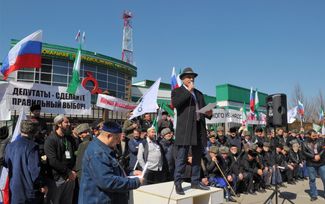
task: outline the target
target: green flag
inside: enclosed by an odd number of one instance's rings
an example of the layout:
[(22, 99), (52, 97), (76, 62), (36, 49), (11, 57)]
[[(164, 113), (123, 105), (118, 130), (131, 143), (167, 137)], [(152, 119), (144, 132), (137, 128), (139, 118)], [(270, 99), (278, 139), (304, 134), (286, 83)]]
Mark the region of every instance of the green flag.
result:
[(164, 103), (163, 103), (161, 107), (163, 108), (161, 109), (164, 109), (170, 116), (174, 117), (174, 112), (169, 106)]
[(258, 112), (260, 104), (259, 106), (259, 103), (258, 92), (256, 88), (255, 95), (255, 100), (254, 109), (257, 121), (258, 119), (259, 121), (259, 112)]
[(69, 83), (68, 87), (67, 92), (71, 94), (75, 94), (78, 88), (81, 83), (80, 77), (80, 73), (81, 55), (81, 51), (80, 47), (79, 47), (75, 60), (72, 73), (72, 78), (70, 82)]

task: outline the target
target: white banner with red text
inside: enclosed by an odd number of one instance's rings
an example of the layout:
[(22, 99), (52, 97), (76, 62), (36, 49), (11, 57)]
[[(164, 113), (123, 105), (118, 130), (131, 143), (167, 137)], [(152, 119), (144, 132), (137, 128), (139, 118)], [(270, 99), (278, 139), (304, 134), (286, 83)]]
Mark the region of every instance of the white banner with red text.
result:
[(133, 103), (111, 96), (102, 94), (98, 94), (97, 102), (96, 106), (113, 111), (127, 113), (125, 112), (133, 111), (136, 107), (137, 105)]
[(89, 91), (85, 89), (80, 90), (80, 94), (76, 95), (70, 94), (66, 92), (67, 87), (59, 86), (52, 86), (44, 84), (33, 83), (19, 82), (10, 81), (6, 90), (5, 95), (1, 100), (6, 100), (7, 107), (9, 107), (11, 111), (19, 111), (23, 109), (29, 109), (30, 106), (34, 104), (39, 104), (41, 107), (41, 112), (55, 114), (61, 114), (84, 115), (91, 115), (91, 96)]
[(244, 124), (261, 125), (266, 125), (266, 115), (262, 113), (259, 113), (259, 116), (249, 114), (248, 112), (246, 121), (243, 121), (242, 112), (237, 110), (229, 109), (214, 109), (213, 111), (213, 115), (211, 119), (212, 120), (206, 119), (206, 123), (208, 124), (227, 123), (236, 123), (241, 124), (246, 123)]

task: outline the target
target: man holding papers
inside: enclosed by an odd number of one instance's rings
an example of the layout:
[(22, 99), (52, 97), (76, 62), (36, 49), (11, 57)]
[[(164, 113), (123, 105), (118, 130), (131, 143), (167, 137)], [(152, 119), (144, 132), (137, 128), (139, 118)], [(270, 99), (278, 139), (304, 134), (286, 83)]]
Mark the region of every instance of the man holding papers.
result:
[(79, 193), (79, 204), (102, 203), (116, 204), (114, 203), (124, 204), (128, 204), (128, 191), (139, 187), (143, 183), (144, 179), (140, 177), (132, 178), (127, 177), (123, 169), (119, 164), (114, 152), (114, 148), (119, 142), (119, 138), (121, 131), (121, 129), (119, 125), (113, 122), (105, 122), (103, 125), (100, 135), (91, 142), (86, 150), (83, 158), (82, 175)]
[(181, 87), (174, 89), (171, 94), (172, 104), (177, 110), (177, 119), (175, 139), (175, 144), (177, 147), (177, 157), (176, 159), (174, 180), (176, 193), (181, 195), (185, 194), (181, 184), (182, 182), (182, 175), (184, 174), (186, 163), (186, 159), (191, 146), (192, 156), (193, 154), (192, 163), (191, 188), (204, 190), (208, 190), (209, 188), (200, 182), (200, 165), (203, 152), (203, 147), (206, 146), (207, 141), (207, 137), (205, 120), (206, 116), (209, 120), (212, 116), (212, 110), (209, 110), (204, 113), (200, 113), (199, 110), (203, 108), (206, 104), (202, 93), (194, 87), (194, 80), (197, 75), (190, 67), (184, 69), (180, 77), (183, 83)]

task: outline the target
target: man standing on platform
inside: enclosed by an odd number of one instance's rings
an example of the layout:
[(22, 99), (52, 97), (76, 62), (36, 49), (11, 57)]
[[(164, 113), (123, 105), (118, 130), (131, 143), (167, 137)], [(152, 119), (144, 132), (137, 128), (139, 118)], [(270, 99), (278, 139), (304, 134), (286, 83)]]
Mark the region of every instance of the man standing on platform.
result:
[(207, 138), (205, 119), (205, 117), (212, 118), (212, 110), (208, 111), (204, 114), (198, 113), (197, 111), (206, 105), (205, 103), (203, 94), (198, 90), (194, 88), (194, 80), (197, 75), (190, 67), (184, 69), (180, 77), (183, 84), (182, 86), (173, 90), (171, 94), (172, 103), (177, 110), (177, 122), (175, 140), (175, 144), (177, 147), (177, 156), (175, 164), (175, 170), (174, 179), (176, 193), (181, 195), (185, 194), (181, 184), (186, 165), (186, 161), (190, 147), (193, 155), (192, 162), (191, 188), (206, 190), (210, 188), (200, 183), (200, 165), (203, 152), (203, 147), (206, 146)]

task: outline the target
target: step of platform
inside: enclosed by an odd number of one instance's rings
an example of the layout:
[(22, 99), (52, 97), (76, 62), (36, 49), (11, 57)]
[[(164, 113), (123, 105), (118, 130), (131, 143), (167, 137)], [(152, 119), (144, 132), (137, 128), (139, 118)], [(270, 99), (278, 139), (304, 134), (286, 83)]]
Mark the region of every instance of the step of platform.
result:
[(190, 188), (191, 183), (182, 183), (182, 186), (185, 192), (185, 195), (178, 195), (175, 190), (173, 182), (165, 182), (167, 183), (162, 183), (150, 185), (143, 186), (137, 189), (132, 191), (130, 198), (130, 204), (216, 204), (223, 203), (223, 189), (211, 187), (210, 190), (199, 190)]

